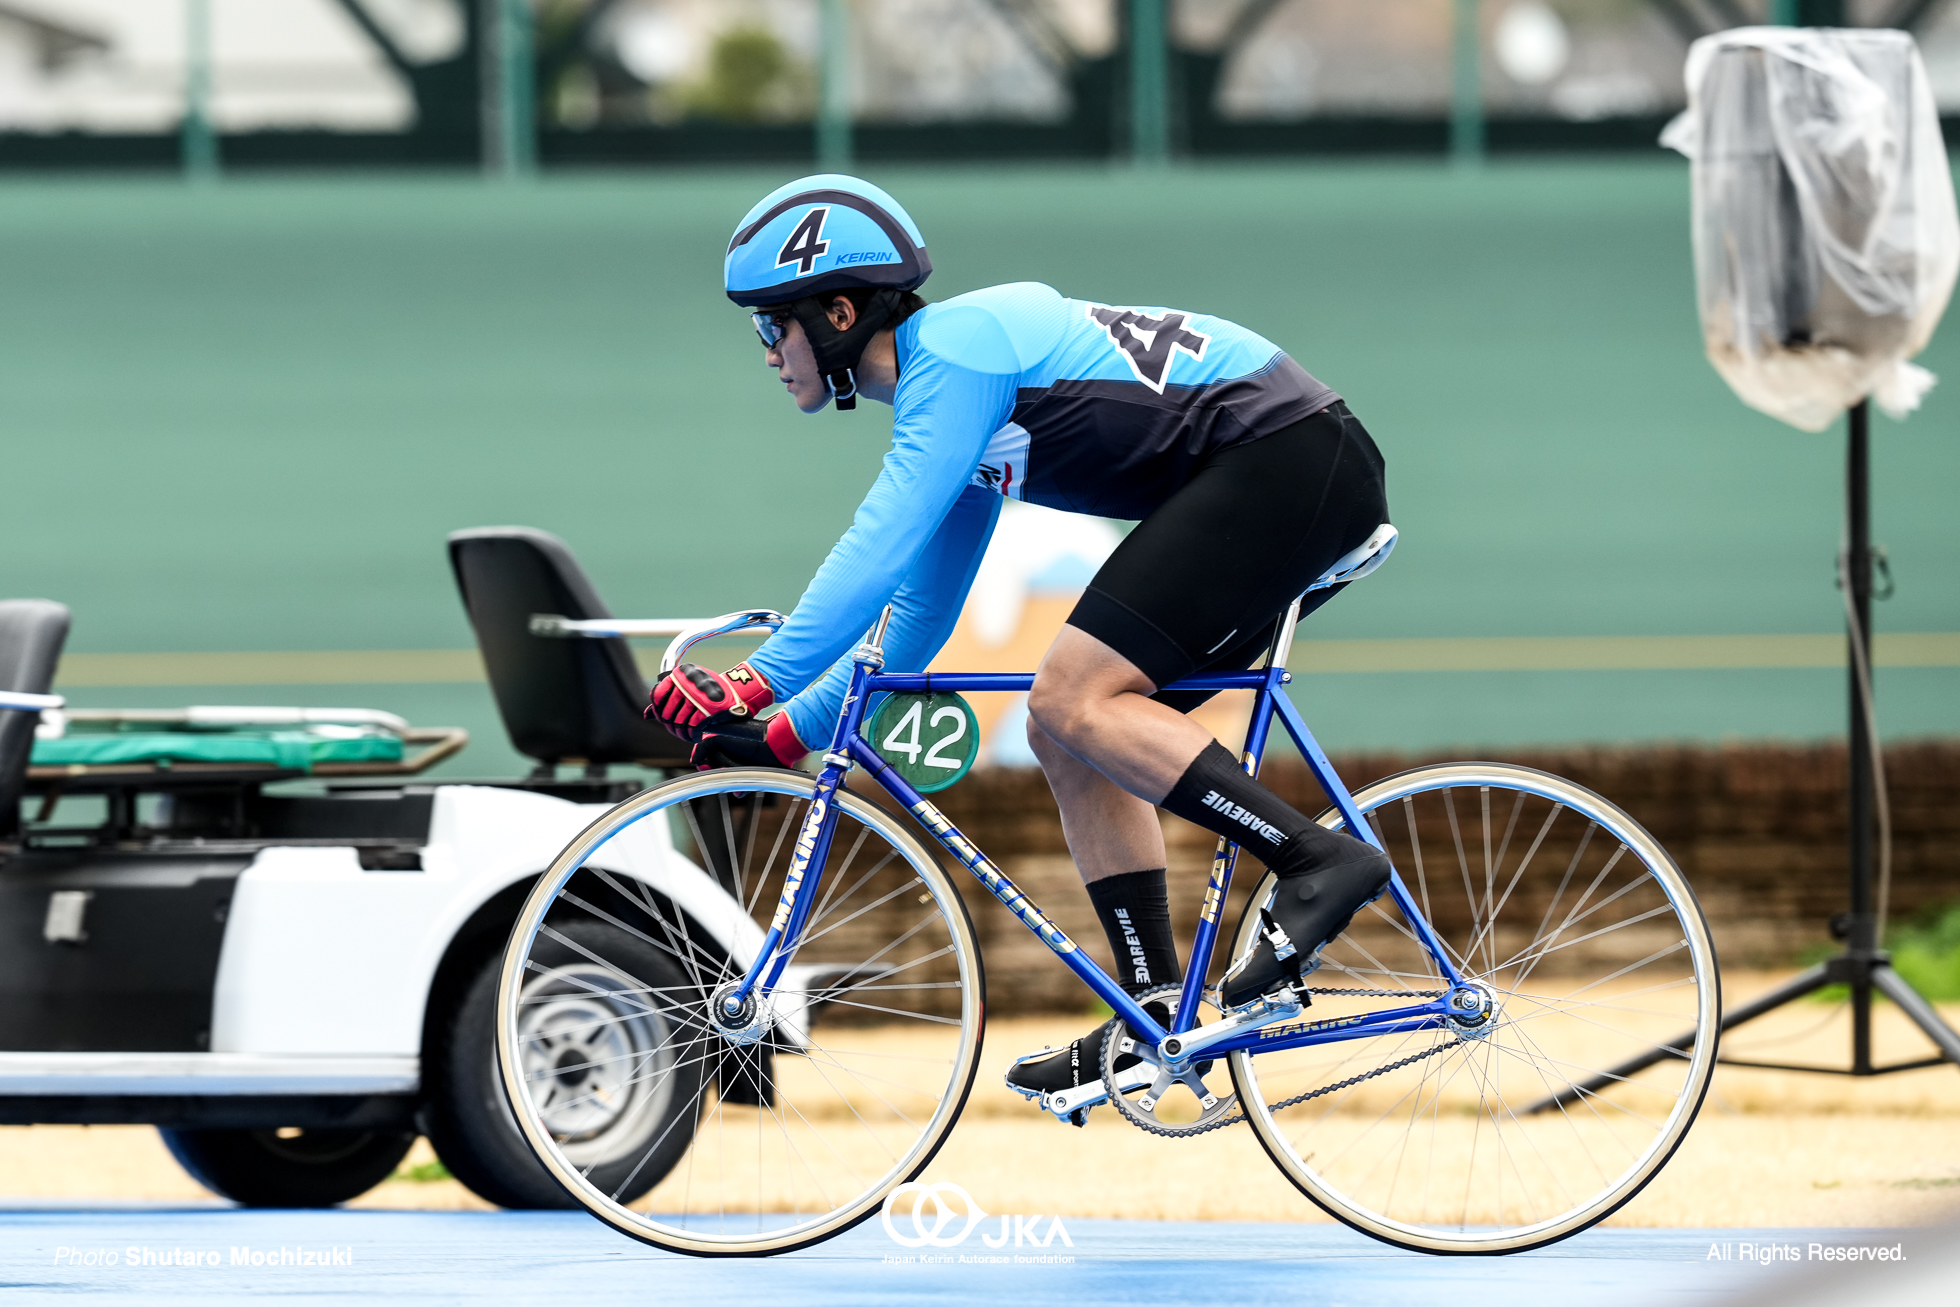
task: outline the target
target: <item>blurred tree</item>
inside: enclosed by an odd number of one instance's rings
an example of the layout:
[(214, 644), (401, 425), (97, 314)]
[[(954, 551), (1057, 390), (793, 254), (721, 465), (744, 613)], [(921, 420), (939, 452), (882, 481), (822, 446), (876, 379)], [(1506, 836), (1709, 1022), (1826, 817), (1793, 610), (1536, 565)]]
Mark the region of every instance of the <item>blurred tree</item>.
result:
[(735, 122), (755, 122), (781, 113), (785, 92), (794, 93), (788, 85), (793, 63), (779, 38), (770, 30), (753, 26), (738, 26), (723, 31), (713, 40), (705, 78), (691, 89), (687, 98), (690, 108), (699, 115)]
[(533, 0), (538, 12), (537, 71), (540, 110), (554, 125), (580, 129), (605, 124), (673, 123), (691, 116), (743, 123), (805, 119), (814, 112), (816, 81), (813, 68), (795, 57), (772, 30), (750, 21), (724, 29), (713, 41), (703, 75), (690, 81), (650, 83), (626, 65), (607, 24), (630, 6), (627, 0)]
[(540, 110), (554, 125), (578, 128), (589, 127), (603, 119), (608, 102), (636, 99), (644, 89), (609, 49), (602, 49), (595, 35), (617, 7), (620, 0), (538, 0), (537, 81)]

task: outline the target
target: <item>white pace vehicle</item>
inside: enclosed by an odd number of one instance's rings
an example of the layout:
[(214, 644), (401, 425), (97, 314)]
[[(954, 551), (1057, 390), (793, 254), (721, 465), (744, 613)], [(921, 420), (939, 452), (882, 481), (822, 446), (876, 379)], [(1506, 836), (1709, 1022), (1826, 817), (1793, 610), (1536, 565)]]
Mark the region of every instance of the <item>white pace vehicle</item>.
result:
[[(350, 1199), (391, 1175), (418, 1134), (427, 1135), (452, 1173), (482, 1197), (509, 1208), (572, 1205), (515, 1131), (494, 1064), (495, 979), (510, 925), (535, 879), (581, 828), (641, 786), (607, 775), (612, 765), (682, 766), (685, 746), (640, 716), (647, 690), (623, 636), (674, 634), (669, 658), (703, 635), (778, 617), (749, 613), (702, 623), (613, 620), (563, 543), (540, 531), (498, 527), (453, 534), (449, 553), (507, 731), (537, 770), (517, 780), (429, 781), (421, 774), (466, 744), (462, 730), (414, 728), (387, 713), (361, 709), (193, 707), (144, 711), (66, 711), (51, 691), (69, 611), (44, 599), (0, 603), (0, 1123), (145, 1123), (157, 1125), (176, 1158), (206, 1187), (249, 1206), (320, 1206)], [(682, 822), (644, 822), (587, 871), (582, 896), (593, 906), (528, 985), (525, 1027), (568, 1151), (603, 1177), (617, 1158), (639, 1167), (621, 1192), (643, 1194), (685, 1150), (692, 1126), (665, 1076), (627, 1072), (675, 1045), (642, 995), (682, 947), (746, 966), (762, 933), (716, 876), (716, 836)], [(605, 903), (628, 901), (671, 926), (669, 940), (607, 938)], [(714, 1069), (723, 1099), (755, 1103), (770, 1090), (753, 1061), (731, 1052)], [(638, 957), (633, 976), (597, 959)]]

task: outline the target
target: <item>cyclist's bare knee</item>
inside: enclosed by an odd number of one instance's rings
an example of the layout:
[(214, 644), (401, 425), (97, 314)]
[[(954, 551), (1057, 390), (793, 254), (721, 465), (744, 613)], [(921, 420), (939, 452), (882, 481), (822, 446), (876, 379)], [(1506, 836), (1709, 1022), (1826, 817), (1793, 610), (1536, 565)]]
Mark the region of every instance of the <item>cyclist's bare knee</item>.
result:
[(1046, 683), (1038, 679), (1029, 697), (1029, 718), (1031, 730), (1044, 736), (1044, 742), (1033, 744), (1038, 758), (1044, 759), (1043, 745), (1054, 754), (1081, 757), (1098, 718), (1108, 705), (1108, 698), (1077, 691), (1054, 679)]
[(1078, 728), (1081, 700), (1055, 681), (1038, 675), (1031, 688), (1028, 699), (1030, 743), (1038, 758), (1043, 758), (1044, 749), (1061, 750)]
[(1044, 657), (1031, 688), (1028, 703), (1031, 722), (1064, 748), (1078, 747), (1086, 731), (1110, 700), (1125, 694), (1150, 694), (1156, 688), (1134, 664), (1097, 638), (1072, 626), (1065, 626)]
[(1031, 711), (1026, 721), (1026, 737), (1031, 750), (1040, 764), (1046, 769), (1054, 762), (1068, 755), (1041, 726)]
[(1097, 774), (1090, 765), (1081, 761), (1043, 727), (1030, 712), (1027, 722), (1026, 732), (1029, 745), (1038, 763), (1053, 784), (1074, 784), (1085, 778), (1087, 774)]

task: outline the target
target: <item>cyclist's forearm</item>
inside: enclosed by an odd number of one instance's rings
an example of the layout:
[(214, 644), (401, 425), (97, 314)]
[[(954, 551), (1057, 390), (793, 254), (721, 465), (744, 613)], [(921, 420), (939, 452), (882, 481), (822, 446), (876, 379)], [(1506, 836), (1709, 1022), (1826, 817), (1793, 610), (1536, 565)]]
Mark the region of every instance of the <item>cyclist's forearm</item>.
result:
[(950, 511), (961, 493), (960, 484), (941, 469), (934, 475), (920, 475), (904, 461), (893, 459), (860, 508), (851, 528), (827, 557), (796, 606), (789, 621), (749, 659), (780, 691), (799, 692), (814, 681), (854, 644), (915, 568), (935, 536), (926, 533)]
[[(886, 666), (893, 670), (922, 671), (949, 638), (977, 572), (1000, 509), (1000, 496), (983, 488), (971, 487), (963, 492), (932, 535), (907, 578), (892, 597), (893, 615), (885, 640)], [(789, 710), (800, 740), (814, 747), (827, 742), (841, 706), (850, 670), (848, 657), (832, 666), (816, 683), (793, 699)]]
[[(886, 637), (886, 666), (894, 670), (916, 670), (922, 668), (945, 642), (957, 617), (957, 604), (949, 615), (925, 610), (902, 591), (893, 597), (893, 618)], [(813, 685), (794, 697), (786, 707), (799, 739), (810, 748), (821, 748), (830, 741), (853, 666), (849, 655), (834, 663)], [(876, 701), (866, 706), (868, 711), (875, 711)]]

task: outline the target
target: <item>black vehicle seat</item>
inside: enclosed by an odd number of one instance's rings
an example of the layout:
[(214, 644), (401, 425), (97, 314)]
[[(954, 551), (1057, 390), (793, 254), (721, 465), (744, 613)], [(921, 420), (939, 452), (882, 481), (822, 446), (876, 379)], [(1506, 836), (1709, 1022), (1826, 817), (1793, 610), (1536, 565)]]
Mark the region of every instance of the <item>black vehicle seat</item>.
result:
[[(70, 610), (64, 606), (46, 599), (0, 600), (0, 689), (41, 695), (49, 692), (70, 624)], [(41, 718), (37, 712), (0, 711), (0, 842), (12, 843), (18, 836), (20, 806), (36, 728)]]
[(458, 531), (448, 537), (451, 561), (505, 727), (516, 750), (549, 766), (571, 759), (593, 766), (630, 761), (661, 768), (685, 764), (688, 747), (660, 725), (641, 718), (649, 693), (625, 639), (552, 638), (533, 635), (528, 627), (533, 614), (554, 614), (576, 620), (612, 617), (565, 543), (548, 533), (527, 527), (489, 527)]

